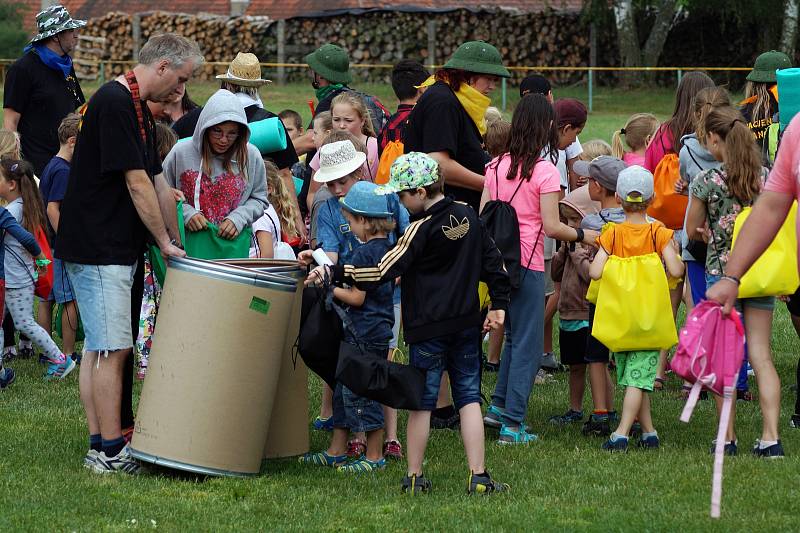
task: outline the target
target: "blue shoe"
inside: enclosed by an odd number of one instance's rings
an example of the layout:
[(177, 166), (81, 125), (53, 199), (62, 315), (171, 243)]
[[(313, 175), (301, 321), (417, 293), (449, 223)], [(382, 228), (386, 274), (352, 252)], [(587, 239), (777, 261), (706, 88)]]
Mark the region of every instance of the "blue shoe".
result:
[(337, 467), (343, 464), (347, 461), (348, 457), (347, 455), (330, 455), (325, 451), (320, 452), (309, 452), (299, 457), (298, 462), (309, 465), (329, 467)]
[(501, 428), (502, 424), (502, 418), (504, 410), (492, 404), (490, 404), (484, 417), (483, 420), (485, 426), (497, 429)]
[(501, 428), (499, 438), (497, 442), (502, 445), (511, 445), (528, 444), (538, 440), (538, 436), (532, 433), (528, 433), (525, 425), (521, 424), (518, 430), (513, 431), (507, 426), (504, 423)]
[(604, 450), (611, 452), (627, 452), (628, 444), (628, 437), (620, 436), (613, 432), (610, 437), (601, 447)]
[(643, 448), (656, 449), (660, 447), (660, 441), (657, 435), (649, 435), (649, 436), (641, 438), (638, 440), (637, 444), (639, 448)]
[(785, 457), (785, 454), (780, 440), (775, 444), (763, 449), (760, 448), (760, 441), (757, 441), (752, 451), (753, 455), (757, 457), (772, 459), (781, 459)]
[(13, 369), (8, 367), (4, 367), (0, 372), (0, 390), (4, 389), (13, 383), (15, 380), (16, 375)]
[(45, 376), (45, 380), (53, 380), (55, 379), (62, 380), (71, 372), (76, 368), (76, 363), (67, 355), (62, 363), (56, 363), (50, 362)]
[(377, 461), (371, 461), (362, 456), (360, 458), (338, 467), (336, 471), (346, 473), (368, 473), (384, 469), (386, 466), (386, 459), (382, 458)]
[[(727, 456), (736, 456), (738, 452), (738, 444), (736, 440), (731, 442), (725, 442), (723, 453)], [(716, 449), (716, 438), (712, 442), (710, 450), (710, 454), (714, 456)]]
[(549, 422), (555, 425), (569, 425), (569, 424), (582, 421), (584, 415), (583, 411), (577, 411), (570, 409), (566, 413), (562, 415), (558, 415), (550, 417)]
[(333, 426), (333, 416), (326, 418), (322, 418), (318, 416), (313, 422), (313, 429), (320, 431), (332, 431), (334, 427)]

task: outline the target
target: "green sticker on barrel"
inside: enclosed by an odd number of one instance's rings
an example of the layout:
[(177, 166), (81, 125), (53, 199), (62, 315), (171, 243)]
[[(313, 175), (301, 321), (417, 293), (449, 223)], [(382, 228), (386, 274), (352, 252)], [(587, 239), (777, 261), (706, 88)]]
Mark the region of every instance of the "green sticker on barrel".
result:
[(270, 303), (263, 299), (257, 297), (253, 297), (249, 306), (249, 308), (265, 315), (268, 313), (270, 307)]

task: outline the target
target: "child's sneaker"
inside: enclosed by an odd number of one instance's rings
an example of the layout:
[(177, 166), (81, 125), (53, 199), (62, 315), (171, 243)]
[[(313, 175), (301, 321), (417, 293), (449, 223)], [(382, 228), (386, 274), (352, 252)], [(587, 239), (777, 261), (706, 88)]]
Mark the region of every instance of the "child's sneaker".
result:
[(785, 454), (779, 439), (777, 443), (762, 449), (760, 446), (760, 441), (756, 441), (756, 443), (752, 451), (753, 455), (759, 457), (771, 459), (775, 459), (784, 458)]
[(95, 462), (93, 466), (94, 472), (102, 474), (107, 474), (120, 472), (124, 472), (130, 474), (137, 474), (140, 469), (139, 463), (134, 459), (130, 453), (128, 446), (125, 446), (116, 456), (108, 457), (102, 450), (95, 458)]
[(503, 409), (499, 408), (492, 404), (490, 404), (484, 417), (483, 420), (485, 426), (497, 429), (501, 428), (502, 422)]
[(0, 390), (4, 389), (13, 383), (15, 380), (16, 375), (14, 370), (8, 367), (4, 367), (0, 372)]
[(333, 431), (333, 417), (324, 418), (317, 416), (312, 425), (314, 430), (323, 431)]
[(559, 365), (555, 357), (554, 352), (547, 352), (543, 354), (540, 366), (541, 369), (552, 372), (559, 370)]
[(412, 474), (411, 476), (407, 475), (402, 479), (401, 489), (403, 493), (409, 493), (412, 495), (416, 495), (420, 493), (425, 493), (430, 492), (433, 483), (422, 475)]
[(553, 381), (553, 375), (544, 370), (541, 367), (534, 379), (534, 385), (541, 385)]
[(527, 432), (524, 423), (515, 431), (512, 431), (508, 426), (502, 425), (500, 432), (499, 438), (497, 442), (502, 445), (509, 445), (528, 444), (538, 440), (538, 436)]
[(366, 453), (367, 446), (365, 441), (354, 438), (347, 443), (347, 456), (352, 459), (359, 458)]
[(35, 356), (36, 355), (34, 350), (32, 346), (25, 346), (19, 348), (19, 357), (22, 359), (29, 359)]
[(615, 434), (617, 433), (612, 433), (608, 440), (601, 446), (602, 449), (611, 452), (627, 452), (629, 438)]
[(579, 422), (583, 419), (584, 413), (581, 411), (577, 411), (570, 409), (565, 414), (561, 415), (552, 416), (549, 420), (550, 423), (556, 425), (568, 425), (575, 422)]
[(367, 473), (383, 469), (386, 467), (386, 459), (382, 458), (377, 461), (371, 461), (362, 456), (361, 458), (336, 468), (338, 472), (349, 473)]
[(637, 444), (639, 448), (656, 449), (660, 447), (660, 441), (658, 435), (649, 435), (647, 436), (643, 436), (638, 440)]
[(471, 473), (467, 489), (467, 494), (487, 494), (495, 492), (507, 492), (511, 487), (506, 483), (501, 483), (493, 480), (487, 470), (482, 475)]
[(69, 357), (65, 357), (63, 362), (57, 363), (50, 361), (47, 372), (45, 376), (45, 380), (52, 380), (56, 379), (61, 380), (65, 378), (70, 373), (75, 369), (76, 363)]
[(800, 429), (800, 414), (793, 414), (790, 419), (789, 424), (790, 428)]
[(10, 346), (8, 347), (3, 349), (3, 355), (2, 359), (6, 362), (10, 361), (16, 357), (17, 355), (16, 347), (14, 346)]
[(389, 440), (384, 443), (383, 448), (383, 453), (384, 457), (391, 459), (402, 460), (403, 458), (402, 446), (400, 442), (396, 440)]
[(609, 415), (602, 415), (592, 414), (582, 427), (582, 434), (589, 437), (589, 435), (606, 437), (610, 435), (611, 433), (609, 421)]
[(94, 469), (94, 466), (100, 453), (93, 449), (89, 449), (83, 460), (83, 467), (92, 470)]
[(642, 427), (640, 423), (638, 422), (634, 422), (631, 427), (630, 432), (630, 436), (633, 438), (639, 438), (642, 434)]
[(70, 356), (74, 362), (79, 366), (80, 366), (82, 359), (82, 353), (74, 352)]
[(742, 401), (749, 402), (753, 400), (753, 396), (751, 391), (749, 390), (737, 390), (736, 393), (736, 397), (737, 401)]
[[(738, 452), (738, 448), (737, 441), (725, 442), (723, 451), (724, 455), (729, 456), (736, 456)], [(715, 438), (712, 442), (710, 450), (710, 454), (715, 454), (716, 448), (716, 444), (717, 440)]]
[(309, 452), (299, 457), (298, 463), (316, 466), (337, 467), (343, 464), (347, 461), (348, 457), (347, 455), (330, 455), (325, 451), (320, 452)]

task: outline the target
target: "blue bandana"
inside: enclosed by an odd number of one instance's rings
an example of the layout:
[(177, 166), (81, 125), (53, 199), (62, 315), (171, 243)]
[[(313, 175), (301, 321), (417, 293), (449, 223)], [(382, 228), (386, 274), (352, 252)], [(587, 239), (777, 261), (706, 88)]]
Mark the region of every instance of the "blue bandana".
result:
[(45, 44), (36, 42), (25, 47), (24, 52), (29, 52), (32, 48), (36, 54), (37, 53), (44, 64), (54, 70), (61, 71), (65, 79), (70, 77), (73, 65), (72, 58), (67, 54), (60, 56), (48, 48)]

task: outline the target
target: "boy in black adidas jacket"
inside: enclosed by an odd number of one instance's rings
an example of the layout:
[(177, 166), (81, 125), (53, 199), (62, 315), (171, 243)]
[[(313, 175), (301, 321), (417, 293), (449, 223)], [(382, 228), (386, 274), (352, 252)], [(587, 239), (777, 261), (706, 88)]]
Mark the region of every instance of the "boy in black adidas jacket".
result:
[[(500, 253), (472, 208), (445, 197), (437, 162), (425, 154), (412, 152), (399, 157), (391, 167), (389, 183), (375, 192), (397, 192), (401, 201), (412, 215), (412, 222), (398, 242), (375, 267), (354, 267), (346, 264), (333, 267), (333, 281), (345, 281), (363, 290), (402, 275), (402, 308), (405, 340), (410, 346), (410, 364), (427, 371), (427, 383), (422, 402), (424, 410), (411, 412), (409, 416), (407, 442), (408, 472), (402, 483), (403, 490), (415, 493), (429, 490), (432, 483), (422, 475), (422, 466), (429, 433), (430, 415), (436, 404), (442, 373), (448, 371), (455, 407), (460, 410), (462, 436), (471, 472), (468, 492), (486, 493), (506, 490), (509, 486), (492, 480), (484, 465), (484, 432), (480, 408), (480, 352), (481, 319), (477, 287), (480, 279), (488, 284), (493, 307), (483, 325), (484, 331), (502, 325), (509, 300), (510, 286)], [(323, 273), (318, 268), (309, 277), (310, 282)]]

